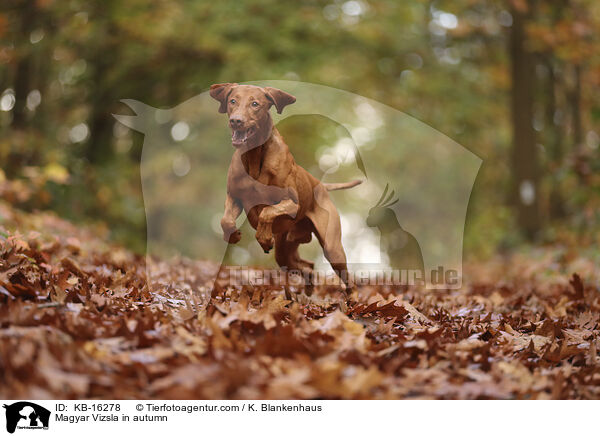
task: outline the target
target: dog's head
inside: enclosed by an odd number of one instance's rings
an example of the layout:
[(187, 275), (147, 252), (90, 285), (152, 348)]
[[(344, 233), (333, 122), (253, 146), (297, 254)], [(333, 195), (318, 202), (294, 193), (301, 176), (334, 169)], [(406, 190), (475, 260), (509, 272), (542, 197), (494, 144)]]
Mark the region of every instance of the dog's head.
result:
[(281, 113), (284, 107), (295, 102), (296, 98), (288, 93), (272, 87), (261, 87), (249, 85), (239, 85), (235, 83), (213, 84), (210, 89), (210, 96), (220, 102), (219, 112), (228, 114), (230, 127), (232, 131), (232, 145), (237, 148), (249, 149), (264, 144), (271, 134), (273, 123), (269, 112), (270, 106), (275, 105), (277, 112)]

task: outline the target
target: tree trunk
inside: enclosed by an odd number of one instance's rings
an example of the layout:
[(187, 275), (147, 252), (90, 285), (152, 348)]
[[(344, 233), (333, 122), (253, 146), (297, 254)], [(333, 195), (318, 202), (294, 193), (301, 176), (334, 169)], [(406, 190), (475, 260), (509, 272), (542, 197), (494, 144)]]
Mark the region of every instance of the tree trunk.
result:
[[(92, 14), (95, 18), (97, 25), (102, 27), (107, 36), (95, 44), (88, 45), (86, 49), (89, 54), (87, 60), (91, 73), (92, 91), (89, 99), (92, 109), (88, 120), (89, 126), (89, 136), (85, 153), (88, 160), (93, 164), (102, 164), (110, 161), (114, 156), (112, 129), (114, 122), (111, 112), (111, 105), (118, 99), (113, 98), (112, 89), (106, 78), (118, 63), (117, 46), (113, 45), (116, 38), (117, 30), (115, 24), (111, 22), (111, 11), (115, 4), (114, 0), (107, 0), (96, 5), (92, 8)], [(103, 54), (98, 57), (98, 53)]]
[(559, 173), (563, 166), (564, 153), (562, 143), (562, 132), (561, 127), (557, 124), (555, 119), (558, 107), (557, 100), (557, 80), (554, 62), (552, 53), (549, 53), (546, 63), (548, 74), (546, 85), (546, 89), (544, 93), (547, 98), (546, 107), (545, 137), (548, 153), (549, 174), (551, 178), (551, 182), (549, 198), (549, 214), (551, 219), (559, 219), (564, 218), (565, 214), (564, 200), (561, 189), (560, 177)]
[(35, 3), (33, 0), (27, 0), (22, 2), (20, 16), (19, 30), (21, 34), (22, 41), (19, 47), (19, 55), (15, 70), (14, 86), (15, 96), (15, 104), (13, 110), (13, 117), (12, 126), (17, 129), (22, 129), (26, 127), (27, 121), (27, 108), (26, 103), (28, 94), (31, 90), (32, 61), (29, 37), (34, 27), (36, 10)]
[(512, 176), (511, 199), (516, 210), (518, 228), (528, 240), (533, 240), (540, 229), (540, 223), (538, 185), (539, 178), (538, 161), (533, 124), (533, 110), (535, 81), (534, 56), (526, 47), (526, 37), (525, 26), (527, 18), (526, 13), (513, 8), (512, 12), (513, 18), (512, 30), (510, 35), (509, 52), (511, 63), (512, 90), (511, 95), (511, 107), (513, 138), (513, 143), (511, 157)]
[(573, 73), (574, 79), (573, 89), (571, 93), (571, 98), (570, 100), (572, 123), (574, 150), (579, 149), (582, 145), (582, 131), (581, 108), (581, 66), (577, 64), (578, 65), (574, 65), (574, 69)]

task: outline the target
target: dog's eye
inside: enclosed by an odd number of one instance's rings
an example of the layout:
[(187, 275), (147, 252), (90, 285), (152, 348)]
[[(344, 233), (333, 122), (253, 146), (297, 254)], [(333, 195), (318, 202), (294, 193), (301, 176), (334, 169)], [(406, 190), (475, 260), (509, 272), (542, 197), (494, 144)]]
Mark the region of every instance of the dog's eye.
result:
[(235, 104), (236, 102), (236, 100), (235, 99), (231, 99), (230, 102), (231, 104)]
[(258, 107), (259, 105), (259, 103), (255, 101), (253, 101), (251, 105), (254, 107)]

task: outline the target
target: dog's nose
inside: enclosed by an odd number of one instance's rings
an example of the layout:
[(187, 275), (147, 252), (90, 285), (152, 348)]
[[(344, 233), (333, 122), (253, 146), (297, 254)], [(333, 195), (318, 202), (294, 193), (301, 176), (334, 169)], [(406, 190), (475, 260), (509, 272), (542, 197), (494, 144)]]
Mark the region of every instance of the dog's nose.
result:
[(229, 121), (232, 128), (238, 128), (242, 126), (243, 125), (243, 121), (241, 118), (237, 117), (231, 117)]

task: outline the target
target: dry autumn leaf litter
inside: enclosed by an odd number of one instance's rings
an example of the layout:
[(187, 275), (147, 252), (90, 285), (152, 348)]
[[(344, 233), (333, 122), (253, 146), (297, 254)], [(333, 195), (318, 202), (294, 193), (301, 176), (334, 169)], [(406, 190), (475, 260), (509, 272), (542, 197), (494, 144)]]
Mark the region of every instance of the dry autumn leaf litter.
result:
[[(209, 262), (182, 259), (169, 263), (157, 260), (149, 267), (158, 280), (150, 289), (146, 283), (146, 259), (109, 244), (95, 231), (78, 228), (48, 213), (24, 214), (0, 202), (0, 346), (0, 395), (4, 398), (62, 398), (277, 399), (516, 398), (600, 398), (599, 318), (600, 294), (594, 282), (578, 275), (550, 274), (553, 263), (547, 259), (524, 262), (521, 258), (471, 267), (470, 281), (459, 291), (360, 287), (347, 300), (347, 313), (342, 313), (324, 289), (317, 289), (313, 299), (286, 300), (282, 289), (224, 285), (226, 276), (212, 295), (201, 291), (218, 266)], [(586, 260), (578, 260), (583, 272), (594, 270)]]

